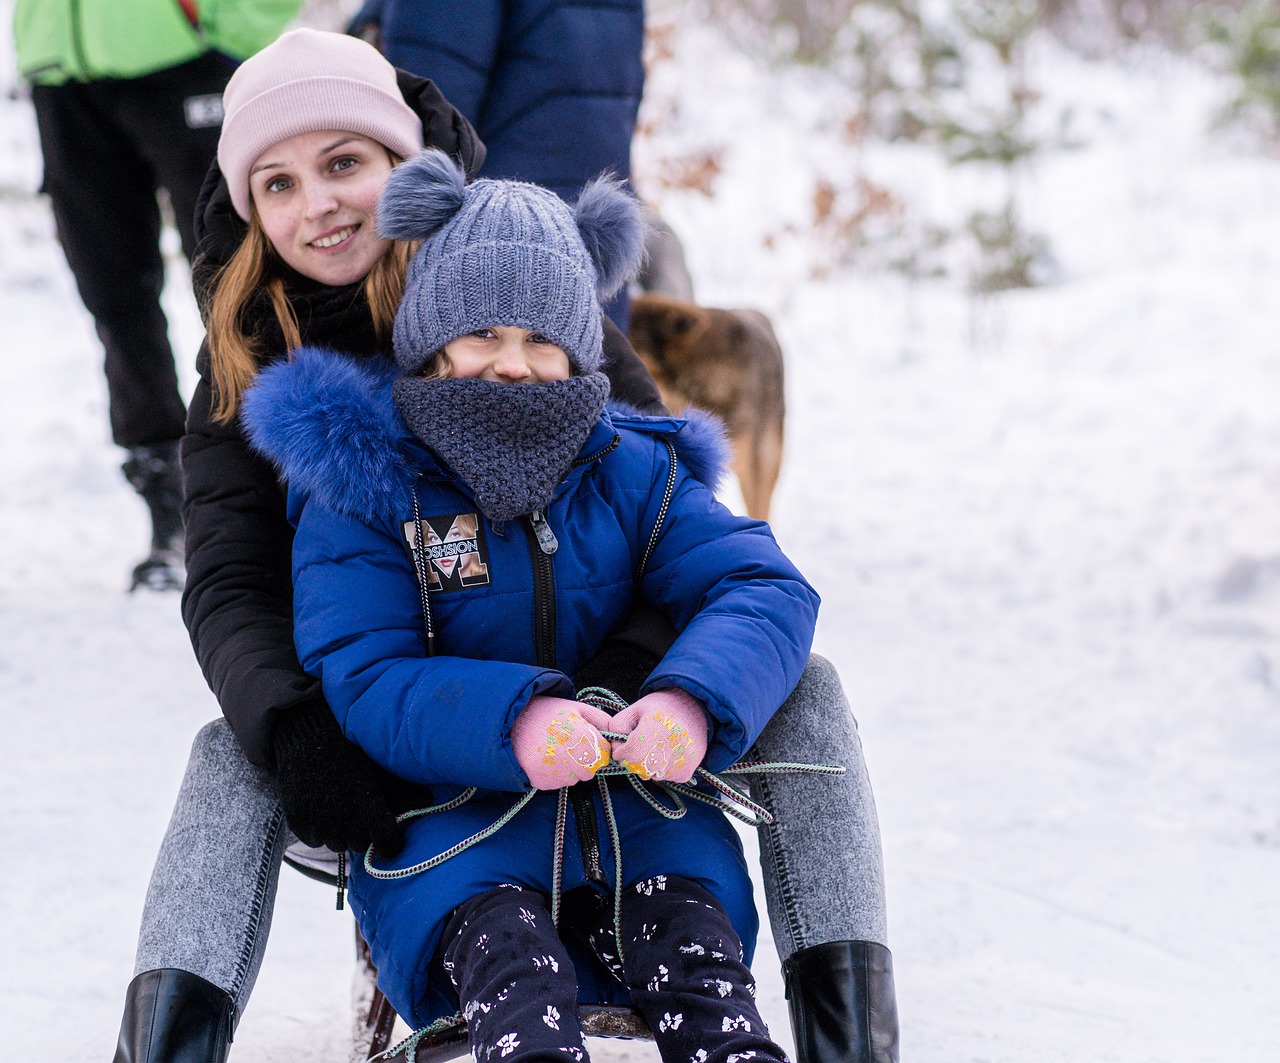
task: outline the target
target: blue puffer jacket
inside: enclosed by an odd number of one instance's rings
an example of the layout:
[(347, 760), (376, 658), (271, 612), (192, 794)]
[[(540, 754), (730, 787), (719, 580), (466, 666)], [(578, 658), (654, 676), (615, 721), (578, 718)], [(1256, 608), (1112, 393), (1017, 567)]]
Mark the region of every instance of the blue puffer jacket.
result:
[(518, 179), (542, 184), (571, 201), (588, 180), (607, 170), (629, 179), (631, 141), (643, 88), (642, 50), (644, 27), (644, 0), (466, 0), (369, 0), (351, 23), (353, 33), (377, 25), (384, 54), (396, 66), (431, 79), (475, 127), (489, 152), (480, 176)]
[[(302, 665), (322, 680), (325, 695), (348, 736), (394, 774), (431, 786), (439, 802), (474, 784), (482, 795), (454, 812), (414, 820), (397, 867), (427, 859), (494, 821), (529, 786), (512, 750), (509, 730), (533, 695), (574, 696), (571, 676), (627, 614), (637, 593), (666, 611), (680, 635), (645, 684), (645, 690), (681, 686), (705, 704), (714, 724), (706, 765), (713, 771), (739, 760), (797, 681), (809, 654), (819, 598), (778, 548), (766, 524), (730, 514), (705, 484), (718, 473), (724, 444), (710, 423), (636, 417), (614, 410), (602, 416), (544, 516), (559, 548), (546, 554), (527, 519), (496, 527), (482, 518), (468, 490), (407, 429), (390, 399), (394, 369), (313, 350), (265, 369), (246, 396), (243, 414), (251, 440), (279, 466), (290, 487), (289, 513), (297, 528), (294, 546), (295, 636)], [(448, 979), (428, 964), (448, 913), (465, 899), (502, 881), (548, 889), (555, 796), (543, 793), (494, 837), (425, 874), (389, 883), (355, 869), (351, 897), (389, 999), (406, 1020), (421, 1024), (457, 1007)], [(662, 820), (624, 785), (612, 788), (624, 846), (624, 886), (664, 872), (698, 881), (721, 899), (751, 956), (758, 924), (737, 835), (721, 814), (694, 801), (683, 821)], [(433, 571), (430, 596), (437, 655), (427, 657), (422, 604), (409, 550), (415, 489)], [(575, 824), (566, 843), (565, 890), (588, 882), (583, 831), (605, 835), (599, 808), (595, 825)], [(635, 577), (663, 501), (670, 461), (663, 438), (672, 438), (680, 455), (670, 507), (638, 586)], [(609, 987), (578, 965), (585, 995), (618, 1000), (619, 986)], [(611, 881), (613, 852), (604, 844), (601, 864)]]

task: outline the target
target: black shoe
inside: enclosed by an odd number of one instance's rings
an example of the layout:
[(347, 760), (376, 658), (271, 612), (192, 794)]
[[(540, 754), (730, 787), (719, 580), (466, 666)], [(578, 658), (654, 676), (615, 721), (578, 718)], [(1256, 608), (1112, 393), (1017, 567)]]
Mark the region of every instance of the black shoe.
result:
[(166, 442), (130, 448), (129, 457), (122, 466), (125, 476), (147, 505), (152, 523), (151, 545), (149, 555), (133, 569), (130, 590), (142, 588), (161, 590), (181, 589), (184, 583), (183, 564), (184, 545), (181, 513), (182, 493), (182, 480), (177, 441)]
[(898, 1063), (898, 1048), (899, 1032), (891, 953), (884, 945), (865, 941), (829, 942), (798, 951), (783, 963), (783, 975), (795, 1039), (797, 1063)]
[(119, 1039), (113, 1063), (226, 1063), (237, 1019), (233, 1000), (228, 993), (199, 976), (180, 969), (162, 969), (140, 973), (128, 986)]

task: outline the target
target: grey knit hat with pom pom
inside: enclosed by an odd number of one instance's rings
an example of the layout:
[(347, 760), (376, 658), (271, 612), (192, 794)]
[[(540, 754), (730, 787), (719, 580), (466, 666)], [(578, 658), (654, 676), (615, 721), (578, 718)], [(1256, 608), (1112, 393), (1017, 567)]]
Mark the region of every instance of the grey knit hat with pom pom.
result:
[(576, 374), (597, 372), (602, 362), (601, 301), (612, 297), (639, 267), (643, 256), (644, 227), (638, 202), (616, 179), (601, 177), (587, 185), (573, 207), (545, 188), (523, 182), (482, 179), (467, 187), (462, 169), (444, 153), (430, 148), (397, 167), (388, 178), (378, 204), (378, 228), (385, 238), (424, 240), (408, 267), (404, 296), (394, 324), (394, 353), (405, 374), (417, 374), (447, 342), (483, 327), (512, 326), (539, 332), (564, 349)]

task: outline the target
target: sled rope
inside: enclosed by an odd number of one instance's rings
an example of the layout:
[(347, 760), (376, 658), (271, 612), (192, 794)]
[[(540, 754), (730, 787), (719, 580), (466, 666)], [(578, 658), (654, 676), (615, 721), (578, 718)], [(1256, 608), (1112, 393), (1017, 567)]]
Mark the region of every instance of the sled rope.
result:
[[(613, 760), (595, 774), (614, 857), (613, 924), (619, 955), (622, 959), (621, 906), (623, 876), (620, 839), (608, 779), (623, 777), (647, 805), (660, 815), (671, 820), (681, 819), (687, 812), (686, 798), (704, 802), (747, 824), (756, 827), (775, 822), (771, 813), (720, 776), (740, 776), (757, 773), (799, 772), (831, 776), (844, 775), (842, 766), (785, 762), (740, 762), (715, 774), (700, 766), (689, 783), (644, 780)], [(363, 867), (371, 877), (387, 880), (408, 878), (434, 868), (493, 835), (514, 818), (540, 791), (531, 789), (519, 796), (509, 809), (487, 827), (426, 860), (404, 868), (380, 869), (373, 864), (373, 845), (364, 854)], [(558, 790), (554, 840), (551, 910), (553, 924), (559, 926), (568, 807), (568, 786)], [(579, 692), (577, 699), (614, 714), (628, 704), (611, 690), (591, 686)], [(397, 823), (458, 808), (478, 793), (478, 787), (468, 787), (450, 801), (398, 814)], [(626, 735), (603, 730), (602, 735), (611, 741), (625, 739)], [(695, 788), (700, 781), (716, 792), (714, 797)], [(670, 800), (670, 806), (661, 802), (658, 790)]]
[(417, 1047), (423, 1039), (436, 1033), (455, 1028), (459, 1026), (465, 1027), (466, 1023), (461, 1014), (441, 1017), (424, 1027), (413, 1032), (398, 1043), (370, 1058), (369, 1063), (374, 1063), (378, 1060), (390, 1060), (403, 1050), (406, 1063), (415, 1063)]

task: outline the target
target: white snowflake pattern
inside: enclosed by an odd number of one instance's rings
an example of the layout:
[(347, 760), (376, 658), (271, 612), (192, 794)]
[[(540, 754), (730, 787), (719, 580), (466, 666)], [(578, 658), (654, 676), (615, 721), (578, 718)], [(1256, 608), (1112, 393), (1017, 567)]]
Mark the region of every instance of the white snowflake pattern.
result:
[(659, 928), (656, 924), (643, 923), (640, 931), (639, 938), (645, 941), (650, 941)]
[(487, 954), (487, 946), (489, 939), (488, 934), (483, 934), (476, 940), (475, 947), (476, 948)]
[(669, 1012), (665, 1012), (663, 1017), (659, 1024), (659, 1032), (664, 1032), (677, 1029), (683, 1021), (683, 1013), (677, 1013), (673, 1017)]
[(721, 999), (729, 996), (733, 987), (731, 982), (721, 979), (716, 979), (703, 983), (709, 988), (713, 985)]
[(536, 926), (536, 920), (534, 914), (524, 907), (519, 907), (519, 917), (530, 926)]
[(492, 1005), (487, 1003), (482, 1003), (476, 999), (468, 1002), (463, 1012), (464, 1018), (467, 1022), (471, 1022), (477, 1013), (482, 1014), (486, 1014), (492, 1010)]
[(735, 1020), (725, 1016), (722, 1021), (722, 1032), (728, 1032), (735, 1029), (741, 1029), (747, 1032), (751, 1032), (751, 1026), (749, 1020), (740, 1014)]
[(650, 981), (647, 986), (648, 991), (655, 992), (659, 989), (661, 984), (669, 980), (669, 972), (665, 965), (659, 963), (658, 968), (658, 973)]
[(708, 1053), (706, 1049), (698, 1049), (690, 1059), (688, 1063), (705, 1063), (705, 1061), (708, 1057)]
[(691, 955), (706, 955), (706, 949), (701, 945), (693, 942), (692, 944), (680, 946), (678, 951), (684, 954)]
[(652, 878), (636, 883), (635, 888), (636, 892), (646, 896), (651, 896), (655, 890), (661, 891), (665, 891), (667, 886), (667, 876), (663, 875), (659, 875)]
[(740, 1053), (730, 1054), (725, 1063), (740, 1063), (744, 1061), (756, 1058), (757, 1054), (755, 1050), (750, 1050)]
[(582, 1063), (585, 1057), (582, 1049), (569, 1046), (562, 1046), (557, 1050), (571, 1057), (577, 1063)]
[(549, 967), (554, 972), (558, 973), (559, 969), (559, 964), (554, 956), (544, 956), (540, 957), (532, 957), (532, 962), (535, 969), (540, 969), (544, 967)]
[(521, 1042), (514, 1031), (506, 1034), (496, 1042), (495, 1047), (500, 1050), (500, 1057), (505, 1057), (515, 1050)]
[(553, 1005), (548, 1005), (542, 1018), (544, 1023), (551, 1029), (559, 1030), (558, 1021), (560, 1017), (559, 1011)]

